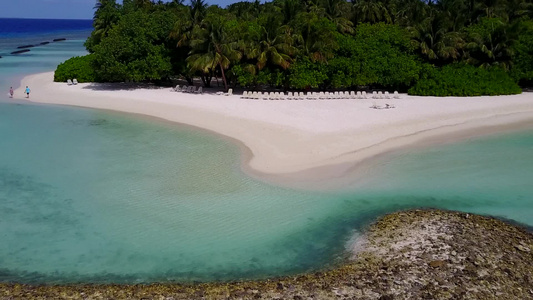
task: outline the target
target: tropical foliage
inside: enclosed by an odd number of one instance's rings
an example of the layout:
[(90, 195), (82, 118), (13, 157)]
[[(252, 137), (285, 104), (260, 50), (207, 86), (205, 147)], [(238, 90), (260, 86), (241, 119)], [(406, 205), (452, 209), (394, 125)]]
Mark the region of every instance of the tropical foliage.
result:
[(480, 68), (464, 64), (453, 64), (438, 68), (429, 68), (423, 79), (419, 80), (413, 87), (409, 89), (409, 93), (414, 95), (429, 96), (472, 96), (491, 95), (514, 94), (518, 94), (522, 91), (515, 81), (500, 67)]
[(58, 66), (54, 74), (54, 81), (59, 82), (65, 82), (69, 79), (77, 79), (79, 83), (88, 82), (94, 82), (96, 78), (92, 65), (94, 60), (94, 55), (87, 55), (80, 57), (73, 57), (62, 63)]
[[(180, 77), (192, 83), (193, 78), (201, 78), (204, 85), (210, 87), (214, 78), (226, 87), (240, 86), (252, 89), (268, 86), (281, 89), (390, 88), (415, 91), (420, 94), (435, 92), (441, 94), (431, 81), (438, 86), (452, 79), (448, 75), (455, 72), (479, 77), (462, 77), (466, 84), (478, 84), (483, 77), (501, 75), (503, 82), (512, 81), (527, 85), (533, 83), (533, 0), (439, 0), (435, 1), (407, 0), (275, 0), (269, 2), (236, 2), (225, 8), (207, 4), (204, 0), (174, 1), (124, 0), (121, 5), (115, 0), (97, 0), (93, 22), (95, 28), (85, 45), (92, 56), (90, 65), (97, 81), (161, 81)], [(488, 90), (482, 88), (463, 94), (510, 92), (506, 89)], [(516, 92), (514, 86), (509, 91)]]

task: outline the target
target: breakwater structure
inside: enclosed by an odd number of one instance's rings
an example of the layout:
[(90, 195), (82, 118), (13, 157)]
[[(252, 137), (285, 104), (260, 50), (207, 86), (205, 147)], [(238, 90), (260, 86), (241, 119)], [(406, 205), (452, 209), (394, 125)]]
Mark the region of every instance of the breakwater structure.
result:
[[(45, 41), (35, 45), (22, 45), (17, 47), (17, 49), (21, 49), (22, 50), (17, 50), (10, 53), (10, 54), (15, 55), (25, 53), (30, 51), (29, 47), (30, 48), (32, 48), (49, 44), (51, 43), (49, 41)], [(65, 38), (55, 38), (57, 39), (53, 39), (53, 42), (65, 41), (67, 39)], [(2, 57), (1, 55), (0, 58)]]
[(11, 54), (20, 54), (28, 52), (30, 52), (30, 49), (22, 49), (24, 50), (19, 50), (11, 52)]

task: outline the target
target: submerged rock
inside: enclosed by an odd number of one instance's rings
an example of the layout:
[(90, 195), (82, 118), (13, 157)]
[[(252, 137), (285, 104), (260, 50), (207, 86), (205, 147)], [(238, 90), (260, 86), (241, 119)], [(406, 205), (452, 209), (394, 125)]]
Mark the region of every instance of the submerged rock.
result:
[(19, 46), (16, 48), (21, 49), (36, 47), (33, 45), (22, 45), (24, 46)]
[(65, 38), (56, 38), (58, 39), (53, 39), (53, 42), (64, 41), (67, 39)]
[(254, 281), (193, 284), (101, 285), (36, 286), (16, 284), (0, 284), (0, 299), (52, 298), (57, 299), (123, 299), (307, 299), (533, 299), (533, 234), (520, 227), (508, 224), (493, 218), (455, 212), (432, 210), (413, 210), (385, 215), (370, 226), (363, 237), (364, 243), (355, 243), (351, 259), (343, 265), (331, 270), (288, 277)]

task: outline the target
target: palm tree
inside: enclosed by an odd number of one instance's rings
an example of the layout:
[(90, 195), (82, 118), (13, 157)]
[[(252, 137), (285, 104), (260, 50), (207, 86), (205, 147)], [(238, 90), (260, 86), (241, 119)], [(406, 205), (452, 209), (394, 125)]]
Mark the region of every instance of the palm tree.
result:
[(373, 24), (375, 23), (382, 22), (391, 23), (392, 21), (391, 17), (387, 8), (381, 1), (369, 0), (352, 0), (352, 9), (353, 11), (352, 16), (354, 24), (365, 22)]
[[(191, 70), (200, 71), (205, 74), (210, 74), (218, 67), (221, 73), (223, 80), (225, 89), (228, 89), (227, 81), (224, 70), (229, 68), (231, 62), (241, 59), (241, 53), (236, 50), (236, 43), (232, 38), (225, 26), (223, 17), (212, 15), (202, 21), (201, 26), (195, 28), (190, 42), (191, 50), (190, 55), (186, 60)], [(209, 87), (209, 79), (204, 82)]]
[(394, 23), (406, 27), (413, 26), (420, 23), (427, 18), (429, 13), (431, 9), (427, 4), (419, 0), (401, 0), (397, 1), (393, 1), (393, 5), (396, 9), (394, 15)]
[(261, 4), (258, 0), (253, 1), (255, 2), (247, 2), (245, 1), (233, 3), (228, 6), (228, 11), (238, 17), (242, 20), (253, 20), (258, 18), (261, 11)]
[(414, 42), (422, 56), (435, 63), (440, 64), (450, 60), (454, 61), (460, 58), (461, 54), (460, 51), (464, 44), (463, 40), (458, 32), (450, 31), (443, 23), (442, 19), (432, 14), (419, 24), (408, 28), (411, 34), (413, 42)]
[(444, 23), (447, 21), (448, 24), (443, 25), (445, 26), (449, 26), (451, 31), (457, 31), (465, 25), (467, 21), (467, 17), (466, 12), (467, 8), (466, 3), (462, 0), (442, 0), (437, 3), (436, 8), (439, 11)]
[(178, 21), (174, 25), (174, 27), (169, 36), (177, 39), (177, 47), (188, 46), (189, 41), (191, 37), (193, 30), (200, 25), (206, 14), (207, 6), (206, 2), (203, 0), (191, 0), (190, 6), (182, 7), (180, 5), (178, 13), (179, 15)]
[(296, 54), (296, 49), (293, 45), (293, 39), (291, 29), (289, 26), (280, 24), (281, 22), (273, 15), (268, 15), (261, 25), (257, 36), (246, 36), (243, 48), (247, 58), (256, 60), (256, 65), (259, 70), (263, 69), (268, 63), (279, 66), (284, 69), (288, 68), (292, 60), (291, 55)]
[(295, 37), (298, 42), (299, 52), (304, 55), (310, 57), (312, 61), (325, 61), (333, 56), (333, 52), (337, 47), (337, 42), (335, 36), (336, 27), (335, 24), (324, 17), (320, 17), (314, 13), (310, 12), (310, 13), (305, 12), (298, 15), (297, 24), (298, 33)]
[(296, 0), (283, 0), (277, 8), (281, 13), (283, 17), (283, 19), (282, 24), (287, 25), (295, 20), (297, 14), (302, 10), (302, 6), (300, 1)]
[(134, 0), (134, 4), (137, 9), (146, 9), (150, 8), (153, 4), (151, 0)]
[(469, 42), (466, 46), (469, 50), (467, 62), (478, 65), (482, 67), (499, 66), (506, 70), (510, 69), (511, 63), (511, 59), (513, 55), (513, 46), (518, 38), (519, 27), (519, 23), (511, 24), (506, 24), (500, 19), (493, 19), (483, 18), (480, 23), (469, 28), (467, 33)]
[(93, 21), (94, 30), (93, 34), (100, 40), (105, 37), (114, 24), (116, 24), (119, 18), (118, 5), (115, 0), (98, 0), (94, 8), (96, 10), (94, 14)]

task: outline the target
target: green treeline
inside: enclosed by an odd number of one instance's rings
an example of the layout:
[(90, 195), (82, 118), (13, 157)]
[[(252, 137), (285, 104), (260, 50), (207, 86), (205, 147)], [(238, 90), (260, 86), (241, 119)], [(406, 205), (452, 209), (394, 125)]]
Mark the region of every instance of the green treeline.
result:
[(379, 88), (401, 90), (420, 95), (491, 95), (521, 93), (517, 83), (524, 86), (533, 84), (533, 0), (442, 0), (438, 1), (398, 0), (276, 0), (270, 2), (237, 2), (224, 9), (201, 0), (192, 0), (188, 5), (179, 0), (169, 2), (142, 0), (124, 0), (122, 5), (113, 0), (98, 0), (93, 22), (94, 30), (85, 45), (90, 54), (84, 57), (71, 59), (57, 67), (55, 81), (62, 81), (76, 77), (80, 81), (120, 82), (125, 81), (143, 81), (164, 82), (176, 77), (184, 78), (192, 85), (192, 78), (201, 78), (205, 87), (210, 87), (215, 81), (227, 88), (235, 86), (251, 89), (267, 86), (283, 89), (334, 89)]

